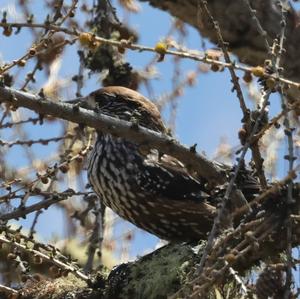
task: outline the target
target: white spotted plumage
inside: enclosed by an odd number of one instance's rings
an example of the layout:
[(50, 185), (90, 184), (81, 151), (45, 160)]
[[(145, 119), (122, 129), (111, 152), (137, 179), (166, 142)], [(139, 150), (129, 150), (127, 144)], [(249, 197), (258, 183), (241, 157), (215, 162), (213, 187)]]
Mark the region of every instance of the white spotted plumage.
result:
[[(162, 155), (156, 150), (152, 149), (148, 154), (140, 152), (139, 145), (111, 135), (98, 132), (98, 138), (89, 158), (88, 171), (88, 178), (92, 187), (102, 202), (122, 217), (140, 227), (167, 240), (194, 240), (203, 237), (210, 228), (215, 214), (215, 208), (205, 202), (205, 195), (201, 191), (204, 185), (188, 173), (183, 164), (170, 156)], [(131, 121), (132, 116), (138, 124), (156, 132), (166, 133), (167, 131), (161, 119), (159, 111), (154, 104), (137, 92), (120, 86), (114, 86), (100, 89), (90, 94), (88, 104), (92, 110), (125, 120)], [(189, 222), (194, 224), (189, 226)]]

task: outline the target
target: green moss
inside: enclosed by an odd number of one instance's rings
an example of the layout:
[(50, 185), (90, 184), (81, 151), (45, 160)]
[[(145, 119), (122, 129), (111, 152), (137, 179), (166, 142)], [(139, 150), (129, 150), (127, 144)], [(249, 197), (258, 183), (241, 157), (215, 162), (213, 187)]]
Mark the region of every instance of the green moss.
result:
[(140, 260), (140, 262), (130, 267), (130, 271), (128, 279), (130, 283), (123, 288), (121, 298), (137, 298), (158, 299), (167, 298), (167, 296), (172, 294), (178, 290), (184, 283), (187, 274), (190, 270), (196, 259), (196, 254), (192, 251), (190, 246), (183, 247), (182, 244), (169, 247), (165, 247), (150, 255), (146, 256)]

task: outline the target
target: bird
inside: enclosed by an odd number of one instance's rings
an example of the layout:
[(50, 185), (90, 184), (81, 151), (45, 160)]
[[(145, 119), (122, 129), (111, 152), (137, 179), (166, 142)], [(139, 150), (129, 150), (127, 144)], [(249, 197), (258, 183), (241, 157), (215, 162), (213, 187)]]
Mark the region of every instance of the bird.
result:
[[(216, 213), (216, 206), (210, 203), (209, 196), (205, 191), (204, 182), (188, 171), (183, 163), (171, 156), (161, 153), (154, 148), (148, 151), (141, 150), (141, 145), (117, 136), (102, 132), (98, 129), (95, 143), (88, 159), (87, 174), (89, 183), (103, 204), (111, 209), (122, 218), (132, 223), (138, 227), (162, 239), (173, 242), (194, 241), (207, 238), (207, 235), (211, 229)], [(161, 115), (155, 104), (138, 92), (121, 86), (109, 86), (96, 90), (85, 97), (84, 107), (92, 110), (96, 113), (102, 113), (120, 119), (132, 122), (153, 131), (166, 134), (168, 130), (163, 123)]]

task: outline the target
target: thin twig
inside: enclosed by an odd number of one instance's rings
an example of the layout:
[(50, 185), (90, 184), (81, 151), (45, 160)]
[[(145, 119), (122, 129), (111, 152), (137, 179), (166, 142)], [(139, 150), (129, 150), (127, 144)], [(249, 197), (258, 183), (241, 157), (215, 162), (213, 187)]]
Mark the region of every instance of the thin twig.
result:
[(33, 123), (35, 125), (39, 120), (40, 122), (40, 117), (33, 118), (31, 117), (26, 120), (22, 120), (15, 122), (7, 122), (1, 125), (0, 124), (0, 129), (9, 128), (13, 127), (13, 126), (29, 123)]
[(29, 231), (29, 235), (28, 233), (29, 238), (33, 238), (33, 237), (35, 233), (35, 227), (37, 224), (39, 216), (44, 212), (41, 210), (37, 210), (37, 212), (35, 213), (33, 221)]
[[(257, 119), (256, 119), (248, 140), (243, 147), (243, 149), (233, 175), (226, 189), (226, 191), (222, 201), (222, 205), (218, 210), (217, 216), (216, 216), (214, 221), (213, 226), (209, 235), (206, 246), (202, 254), (200, 262), (194, 275), (200, 276), (202, 272), (208, 255), (214, 245), (214, 241), (218, 230), (221, 223), (221, 219), (223, 218), (226, 206), (232, 191), (234, 184), (238, 174), (241, 167), (244, 163), (244, 159), (247, 152), (251, 144), (250, 141), (254, 135), (260, 123), (267, 105), (270, 92), (267, 91), (264, 96), (263, 104), (259, 115)], [(207, 7), (207, 1), (201, 0), (202, 5), (208, 15), (212, 21), (216, 24), (211, 15)], [(241, 105), (244, 103), (243, 98), (240, 98)]]
[(29, 147), (35, 144), (45, 145), (45, 146), (52, 142), (57, 142), (62, 140), (69, 139), (73, 138), (73, 134), (67, 133), (69, 134), (67, 134), (63, 136), (49, 138), (45, 139), (41, 138), (36, 140), (24, 140), (8, 141), (4, 141), (0, 139), (0, 146), (5, 146), (12, 147), (16, 145), (25, 145)]
[[(287, 260), (286, 281), (285, 286), (284, 299), (289, 299), (291, 294), (292, 276), (293, 261), (292, 252), (292, 220), (290, 216), (291, 214), (291, 206), (294, 202), (293, 195), (293, 179), (288, 183), (287, 206)], [(291, 126), (287, 109), (288, 101), (285, 94), (283, 90), (283, 86), (281, 84), (281, 94), (282, 108), (285, 113), (285, 118), (283, 123), (285, 127), (285, 133), (287, 138), (288, 144), (288, 154), (286, 157), (289, 163), (289, 172), (293, 170), (295, 158), (294, 154), (293, 129)], [(285, 37), (286, 22), (286, 18), (287, 12), (284, 6), (287, 5), (287, 1), (280, 1), (282, 18), (281, 23), (281, 29), (282, 27), (280, 38), (278, 55), (276, 61), (276, 66), (278, 71), (280, 64), (280, 58), (283, 51), (284, 50), (283, 45)]]
[[(45, 174), (43, 175), (37, 174), (38, 178), (27, 183), (26, 187), (33, 190), (34, 190), (37, 183), (42, 180), (46, 178), (54, 178), (57, 173), (59, 169), (67, 163), (69, 163), (79, 158), (82, 159), (82, 157), (87, 155), (87, 154), (92, 148), (91, 144), (92, 140), (91, 136), (92, 134), (89, 135), (88, 144), (85, 146), (83, 146), (82, 150), (77, 154), (71, 157), (72, 158), (67, 158), (65, 162), (61, 160), (61, 162), (57, 165), (52, 166), (54, 167), (48, 167)], [(17, 192), (24, 189), (25, 187), (26, 186), (23, 186), (19, 188), (11, 192), (11, 191), (7, 194), (0, 196), (0, 201), (6, 201), (16, 196)], [(7, 183), (4, 183), (4, 187), (6, 187)], [(75, 135), (73, 141), (75, 142)], [(30, 194), (29, 190), (28, 192), (28, 196)]]
[(12, 219), (16, 219), (22, 217), (26, 217), (24, 216), (35, 211), (40, 211), (38, 210), (46, 209), (50, 206), (59, 202), (60, 201), (65, 200), (72, 196), (74, 196), (74, 191), (72, 190), (73, 191), (68, 191), (61, 193), (60, 192), (60, 196), (57, 195), (52, 193), (52, 194), (51, 198), (47, 199), (44, 200), (30, 206), (26, 207), (17, 208), (16, 210), (9, 213), (4, 214), (0, 215), (0, 220), (3, 221), (7, 221)]
[(101, 200), (96, 200), (95, 202), (94, 213), (95, 217), (94, 226), (92, 234), (90, 238), (88, 250), (88, 256), (86, 264), (84, 268), (84, 272), (87, 273), (91, 271), (93, 267), (93, 263), (95, 254), (97, 249), (101, 250), (101, 249), (103, 238), (104, 226), (103, 228), (104, 222), (104, 205), (99, 201)]
[[(206, 53), (202, 53), (197, 50), (189, 49), (184, 50), (186, 51), (180, 51), (166, 50), (165, 55), (170, 55), (201, 62), (226, 68), (232, 68), (246, 72), (252, 72), (253, 68), (245, 65), (240, 65), (236, 63), (228, 63), (214, 59), (208, 58)], [(19, 28), (20, 27), (29, 27), (42, 28), (56, 32), (63, 32), (66, 34), (77, 37), (74, 39), (77, 39), (80, 34), (85, 33), (74, 30), (76, 29), (71, 30), (67, 28), (62, 27), (50, 24), (43, 24), (45, 23), (38, 24), (30, 23), (32, 24), (24, 23), (0, 23), (0, 27), (5, 27), (10, 26)], [(119, 41), (111, 39), (108, 39), (97, 36), (95, 36), (95, 40), (103, 44), (109, 44), (113, 46), (125, 48), (142, 52), (150, 52), (157, 53), (154, 47), (150, 47), (129, 42), (125, 41)], [(277, 78), (274, 74), (264, 73), (265, 78), (272, 78), (277, 80), (281, 82), (294, 87), (299, 88), (300, 84), (298, 82), (282, 77)], [(28, 59), (27, 55), (20, 58), (13, 63), (13, 65), (6, 66), (0, 70), (0, 74), (5, 72), (14, 66), (18, 65), (18, 62), (23, 59)], [(68, 43), (72, 44), (75, 40), (71, 41), (66, 41), (66, 45)]]
[(267, 38), (268, 36), (267, 32), (264, 30), (258, 18), (257, 19), (256, 11), (257, 10), (253, 9), (249, 1), (250, 0), (243, 0), (244, 2), (247, 6), (252, 18), (253, 19), (255, 23), (259, 33), (262, 37), (264, 41), (266, 50), (268, 54), (271, 54), (271, 48)]
[[(224, 40), (223, 39), (221, 31), (218, 22), (214, 20), (214, 19), (207, 6), (207, 1), (201, 0), (201, 3), (210, 21), (213, 25), (217, 36), (218, 43), (222, 50), (226, 63), (230, 64), (229, 71), (231, 76), (231, 80), (234, 86), (232, 90), (236, 90), (237, 95), (243, 115), (243, 121), (250, 132), (251, 127), (251, 123), (250, 112), (245, 103), (245, 101), (241, 87), (239, 83), (239, 79), (235, 72), (234, 63), (232, 62), (228, 52), (228, 50)], [(257, 143), (251, 143), (250, 148), (252, 152), (252, 157), (254, 161), (259, 180), (263, 189), (266, 189), (268, 184), (263, 170), (263, 160)]]
[(19, 293), (19, 292), (9, 287), (5, 286), (1, 284), (0, 285), (0, 292), (2, 292), (8, 294), (12, 296), (11, 298), (15, 298), (14, 296), (18, 295)]
[(22, 251), (32, 253), (32, 254), (40, 257), (44, 260), (49, 262), (64, 270), (71, 272), (76, 276), (81, 279), (85, 281), (89, 281), (89, 276), (86, 275), (79, 270), (77, 266), (73, 265), (67, 264), (52, 256), (49, 256), (37, 250), (29, 248), (25, 245), (24, 245), (12, 240), (10, 240), (3, 236), (0, 236), (0, 243), (4, 243), (12, 245)]
[(264, 96), (263, 104), (259, 115), (255, 122), (251, 133), (248, 140), (243, 147), (243, 149), (233, 175), (226, 189), (226, 191), (222, 201), (222, 205), (218, 210), (217, 216), (215, 218), (214, 223), (208, 238), (206, 246), (202, 254), (200, 262), (194, 275), (200, 276), (203, 271), (207, 257), (213, 246), (216, 235), (221, 222), (221, 220), (224, 214), (226, 205), (228, 201), (234, 185), (236, 179), (239, 171), (244, 162), (245, 156), (250, 146), (250, 141), (254, 135), (260, 123), (264, 113), (265, 108), (268, 104), (268, 99), (271, 92), (266, 92)]
[(234, 87), (233, 90), (236, 90), (237, 95), (240, 105), (240, 107), (243, 113), (244, 121), (246, 122), (249, 117), (249, 112), (247, 107), (245, 103), (245, 101), (241, 87), (239, 83), (239, 79), (235, 72), (235, 68), (234, 67), (235, 63), (231, 61), (225, 41), (223, 39), (220, 28), (218, 22), (214, 19), (207, 6), (207, 1), (205, 0), (200, 0), (201, 4), (205, 11), (205, 12), (209, 18), (210, 22), (212, 23), (217, 36), (218, 43), (222, 50), (224, 56), (225, 62), (229, 65), (228, 68), (231, 76), (232, 82)]

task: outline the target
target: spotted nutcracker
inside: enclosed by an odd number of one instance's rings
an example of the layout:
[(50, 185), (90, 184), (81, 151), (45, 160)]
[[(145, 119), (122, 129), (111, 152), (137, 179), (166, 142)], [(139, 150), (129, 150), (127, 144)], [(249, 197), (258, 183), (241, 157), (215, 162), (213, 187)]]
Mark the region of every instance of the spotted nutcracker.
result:
[[(207, 196), (203, 191), (203, 183), (198, 179), (190, 174), (181, 162), (174, 158), (167, 155), (161, 155), (155, 148), (149, 153), (142, 152), (139, 144), (98, 131), (96, 142), (89, 158), (88, 167), (88, 179), (94, 191), (105, 205), (109, 207), (121, 217), (141, 228), (163, 239), (173, 241), (189, 241), (204, 238), (211, 228), (216, 211), (215, 207), (207, 200)], [(137, 92), (127, 88), (118, 86), (110, 86), (95, 91), (85, 98), (85, 106), (95, 111), (128, 121), (135, 120), (139, 125), (154, 131), (166, 133), (166, 129), (162, 121), (161, 116), (156, 106), (146, 98)]]

